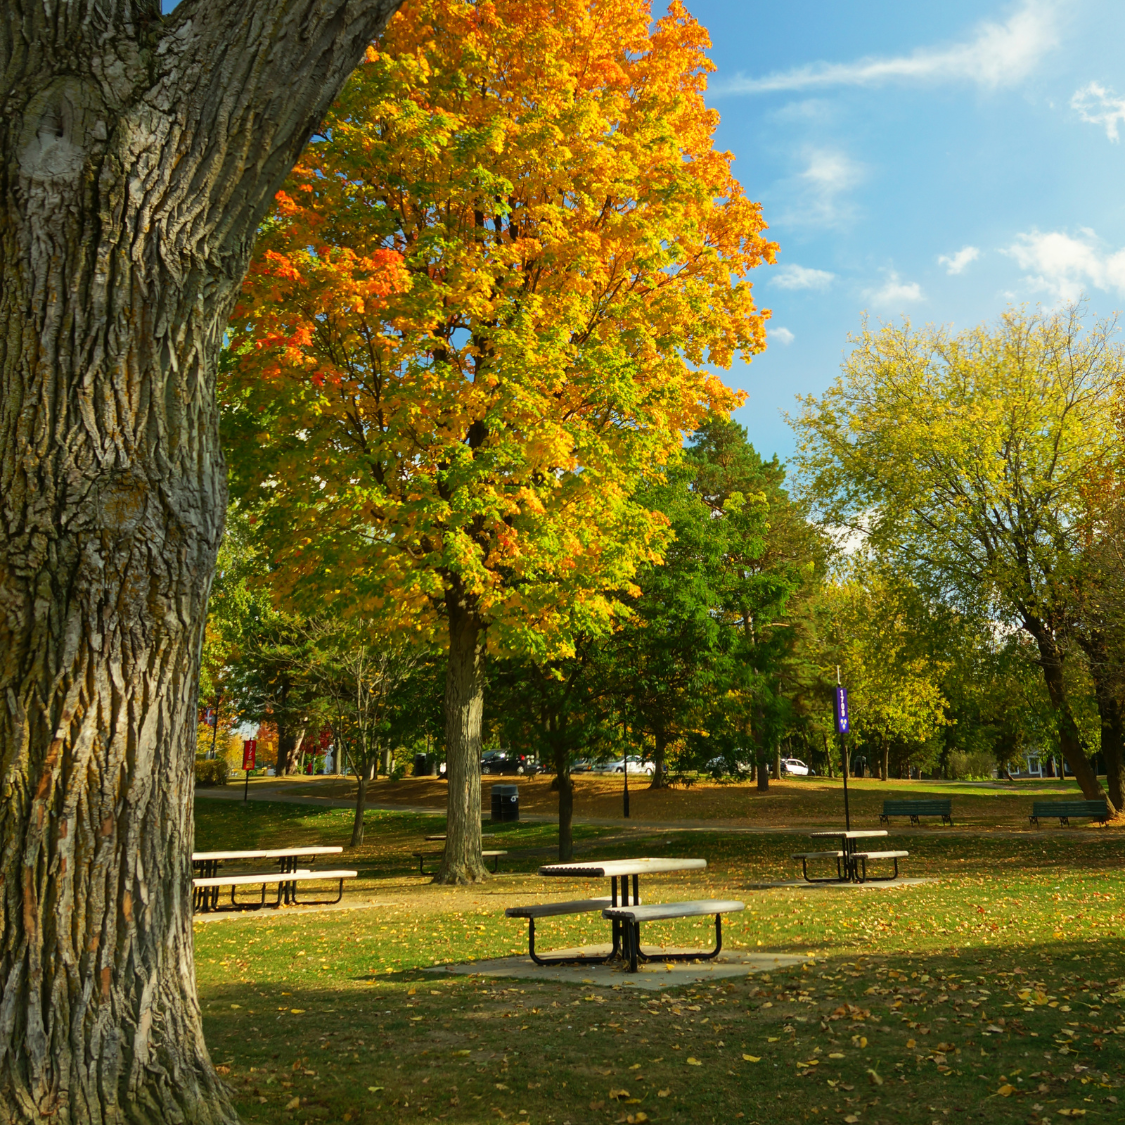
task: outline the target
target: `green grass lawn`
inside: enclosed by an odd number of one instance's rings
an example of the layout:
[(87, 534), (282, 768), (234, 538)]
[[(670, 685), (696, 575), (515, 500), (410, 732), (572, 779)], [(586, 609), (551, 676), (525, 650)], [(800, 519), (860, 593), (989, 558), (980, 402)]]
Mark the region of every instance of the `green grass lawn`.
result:
[[(409, 852), (426, 832), (441, 831), (442, 818), (370, 812), (364, 851), (342, 859), (364, 875), (345, 901), (363, 909), (239, 916), (196, 925), (196, 969), (208, 1040), (247, 1122), (683, 1122), (943, 1122), (969, 1117), (1001, 1122), (1123, 1119), (1125, 1071), (1125, 835), (1117, 831), (981, 837), (932, 834), (908, 836), (907, 874), (935, 876), (936, 882), (887, 890), (854, 892), (751, 889), (753, 883), (794, 877), (795, 837), (774, 835), (590, 835), (597, 854), (697, 855), (709, 859), (707, 874), (647, 881), (646, 898), (737, 897), (749, 907), (723, 928), (727, 946), (812, 955), (802, 968), (657, 993), (433, 974), (432, 966), (523, 951), (524, 925), (503, 918), (503, 907), (543, 891), (535, 870), (554, 840), (550, 825), (505, 826), (508, 872), (478, 888), (435, 888), (411, 872)], [(347, 843), (351, 813), (281, 805), (236, 806), (199, 802), (197, 847), (230, 847), (282, 842)], [(605, 923), (587, 915), (543, 926), (543, 947), (605, 940)], [(659, 928), (661, 938), (703, 944), (706, 926), (687, 922)]]

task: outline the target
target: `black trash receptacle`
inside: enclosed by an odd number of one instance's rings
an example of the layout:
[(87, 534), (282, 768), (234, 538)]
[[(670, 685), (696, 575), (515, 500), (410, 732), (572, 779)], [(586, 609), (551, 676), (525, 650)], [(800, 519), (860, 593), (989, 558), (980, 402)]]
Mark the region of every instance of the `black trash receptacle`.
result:
[(491, 818), (492, 822), (519, 821), (519, 809), (518, 786), (513, 784), (497, 784), (491, 786)]
[(419, 753), (414, 755), (413, 766), (413, 775), (417, 777), (429, 775), (431, 770), (429, 756), (423, 753)]

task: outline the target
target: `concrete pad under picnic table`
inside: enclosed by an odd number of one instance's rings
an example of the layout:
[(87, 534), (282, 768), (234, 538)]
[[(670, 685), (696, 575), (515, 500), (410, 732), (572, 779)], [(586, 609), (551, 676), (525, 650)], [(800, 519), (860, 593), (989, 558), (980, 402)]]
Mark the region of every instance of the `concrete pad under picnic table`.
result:
[[(626, 973), (624, 963), (600, 964), (558, 964), (541, 967), (536, 965), (525, 955), (430, 968), (425, 971), (436, 974), (479, 975), (488, 977), (551, 981), (598, 987), (632, 987), (655, 990), (757, 973), (766, 973), (806, 963), (811, 959), (801, 955), (725, 950), (712, 961), (663, 962), (659, 959), (641, 963), (637, 973)], [(611, 948), (607, 945), (552, 950), (544, 956), (576, 956), (581, 952), (591, 957), (605, 956)], [(665, 951), (670, 954), (692, 952), (687, 948), (670, 947)]]
[(745, 883), (739, 890), (774, 890), (841, 891), (890, 890), (905, 887), (935, 883), (940, 880), (936, 877), (911, 877), (901, 876), (893, 880), (872, 880), (860, 883), (830, 881), (811, 883), (801, 879), (778, 881)]

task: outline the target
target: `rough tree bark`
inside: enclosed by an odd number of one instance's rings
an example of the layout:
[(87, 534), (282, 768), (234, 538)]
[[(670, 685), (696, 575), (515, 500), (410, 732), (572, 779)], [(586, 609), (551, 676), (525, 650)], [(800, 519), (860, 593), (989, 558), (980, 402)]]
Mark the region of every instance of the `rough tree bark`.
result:
[(446, 602), (449, 644), (444, 705), (447, 765), (447, 839), (442, 861), (434, 878), (435, 883), (468, 885), (488, 878), (481, 854), (481, 797), (480, 766), (484, 676), (484, 624), (476, 610), (475, 599), (464, 590), (456, 576), (448, 576)]
[(236, 1117), (205, 1048), (194, 980), (189, 882), (198, 661), (208, 594), (227, 501), (212, 382), (222, 334), (247, 264), (257, 224), (331, 100), (397, 5), (394, 0), (186, 0), (165, 19), (156, 0), (5, 0), (0, 7), (0, 747), (0, 1122), (230, 1122)]
[(1069, 700), (1064, 676), (1063, 657), (1054, 636), (1043, 622), (1025, 617), (1025, 627), (1036, 643), (1040, 658), (1040, 663), (1048, 693), (1055, 715), (1062, 755), (1070, 768), (1086, 799), (1094, 800), (1104, 797), (1108, 802), (1111, 814), (1117, 812), (1117, 805), (1104, 791), (1082, 747), (1078, 728)]

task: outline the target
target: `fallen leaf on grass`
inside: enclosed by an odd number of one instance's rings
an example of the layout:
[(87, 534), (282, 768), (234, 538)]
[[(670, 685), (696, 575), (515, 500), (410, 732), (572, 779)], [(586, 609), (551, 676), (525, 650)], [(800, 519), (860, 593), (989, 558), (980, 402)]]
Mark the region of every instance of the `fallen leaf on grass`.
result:
[(845, 1116), (843, 1120), (850, 1125), (855, 1125), (855, 1123), (859, 1121), (859, 1117), (854, 1114), (850, 1114)]
[(1016, 1088), (1010, 1084), (1004, 1084), (999, 1088), (997, 1092), (1000, 1096), (1009, 1097), (1016, 1092)]
[(471, 1051), (466, 1049), (458, 1050), (451, 1053), (455, 1056), (466, 1057), (471, 1055)]
[(1058, 1115), (1066, 1117), (1084, 1117), (1088, 1112), (1084, 1109), (1063, 1109), (1058, 1111), (1057, 1110)]
[(292, 1110), (298, 1108), (300, 1105), (300, 1096), (295, 1096), (285, 1107), (286, 1110)]
[(760, 1057), (750, 1055), (744, 1053), (742, 1056), (743, 1060), (752, 1063), (756, 1063), (761, 1061)]
[(380, 1092), (384, 1090), (384, 1086), (369, 1086), (367, 1091), (374, 1093)]
[(687, 1062), (688, 1065), (697, 1066), (701, 1066), (703, 1065), (701, 1061), (693, 1057), (688, 1057)]
[(657, 1097), (666, 1097), (670, 1095), (671, 1091), (670, 1089), (665, 1089), (657, 1091)]
[(995, 1025), (991, 1024), (986, 1027), (986, 1033), (1003, 1034), (1004, 1029)]
[(292, 1008), (290, 1010), (291, 1014), (303, 1014), (307, 1010), (301, 1009)]
[(505, 1084), (501, 1083), (495, 1083), (495, 1088), (500, 1091), (506, 1092), (510, 1091), (510, 1087)]
[(624, 1089), (611, 1089), (608, 1096), (609, 1096), (610, 1100), (623, 1100), (628, 1099), (630, 1095), (628, 1090)]
[(868, 1068), (866, 1072), (868, 1076), (869, 1081), (872, 1085), (881, 1086), (883, 1085), (883, 1080), (879, 1074), (874, 1069)]
[(834, 1059), (842, 1059), (846, 1057), (844, 1052), (830, 1052), (828, 1057)]
[(916, 1040), (912, 1038), (907, 1041), (906, 1045), (907, 1049), (914, 1049), (916, 1046)]

